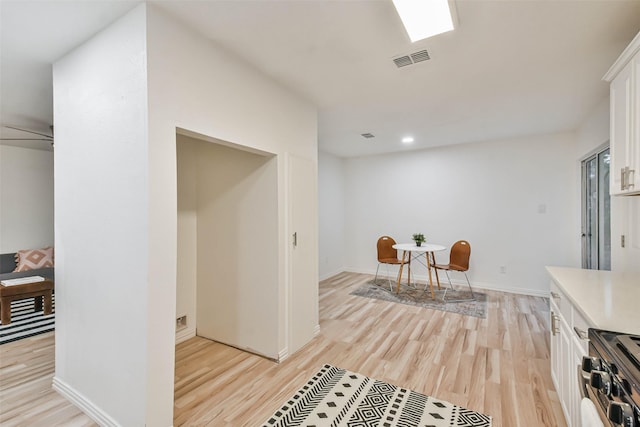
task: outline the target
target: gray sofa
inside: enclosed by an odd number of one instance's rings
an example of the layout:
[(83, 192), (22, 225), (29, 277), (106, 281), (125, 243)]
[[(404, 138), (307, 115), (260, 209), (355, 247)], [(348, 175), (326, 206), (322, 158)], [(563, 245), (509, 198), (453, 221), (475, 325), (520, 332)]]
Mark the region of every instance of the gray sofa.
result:
[(6, 254), (0, 254), (0, 280), (3, 280), (17, 278), (32, 276), (41, 276), (47, 279), (54, 281), (54, 268), (52, 267), (39, 269), (35, 269), (21, 272), (12, 272), (16, 268), (15, 257), (15, 253), (10, 253)]

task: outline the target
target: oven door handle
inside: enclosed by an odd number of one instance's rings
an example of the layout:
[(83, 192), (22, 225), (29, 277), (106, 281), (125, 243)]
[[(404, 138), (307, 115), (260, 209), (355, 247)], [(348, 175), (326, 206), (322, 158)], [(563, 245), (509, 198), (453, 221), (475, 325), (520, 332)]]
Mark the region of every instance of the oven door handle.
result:
[(587, 386), (590, 382), (590, 373), (586, 372), (582, 369), (582, 367), (579, 363), (577, 366), (577, 370), (579, 385), (579, 390), (581, 399), (586, 397), (588, 398), (587, 390)]

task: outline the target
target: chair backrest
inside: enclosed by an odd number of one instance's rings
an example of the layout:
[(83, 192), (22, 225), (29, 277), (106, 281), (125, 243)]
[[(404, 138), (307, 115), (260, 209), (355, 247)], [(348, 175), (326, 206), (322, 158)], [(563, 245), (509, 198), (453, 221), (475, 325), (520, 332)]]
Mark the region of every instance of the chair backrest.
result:
[(470, 245), (467, 241), (463, 240), (459, 240), (453, 244), (450, 253), (450, 261), (449, 259), (450, 268), (452, 267), (456, 270), (463, 271), (467, 271), (469, 267), (469, 262), (470, 254), (471, 250)]
[(397, 250), (391, 247), (396, 244), (395, 240), (389, 236), (383, 236), (378, 239), (377, 244), (377, 257), (379, 261), (383, 259), (397, 258)]

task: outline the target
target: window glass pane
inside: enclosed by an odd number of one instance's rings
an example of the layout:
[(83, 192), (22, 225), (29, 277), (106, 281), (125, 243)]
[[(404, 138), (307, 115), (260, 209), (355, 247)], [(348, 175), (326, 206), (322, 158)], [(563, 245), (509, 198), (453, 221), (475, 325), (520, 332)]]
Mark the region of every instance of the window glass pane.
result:
[(583, 222), (582, 226), (583, 234), (583, 258), (582, 262), (583, 268), (609, 270), (611, 269), (611, 243), (609, 183), (610, 173), (610, 159), (609, 148), (608, 148), (582, 161), (583, 202), (582, 211)]
[(595, 157), (586, 162), (585, 169), (585, 198), (586, 240), (586, 268), (598, 268), (597, 227), (598, 198), (597, 191), (597, 162)]

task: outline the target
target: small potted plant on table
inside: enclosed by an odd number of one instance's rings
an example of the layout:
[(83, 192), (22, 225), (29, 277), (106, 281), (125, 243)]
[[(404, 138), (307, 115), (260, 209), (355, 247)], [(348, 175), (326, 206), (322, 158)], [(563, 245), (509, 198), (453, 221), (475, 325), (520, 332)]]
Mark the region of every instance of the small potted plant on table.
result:
[(421, 245), (425, 240), (425, 238), (423, 234), (421, 233), (415, 233), (414, 235), (413, 233), (412, 239), (415, 242), (416, 246), (420, 247)]

